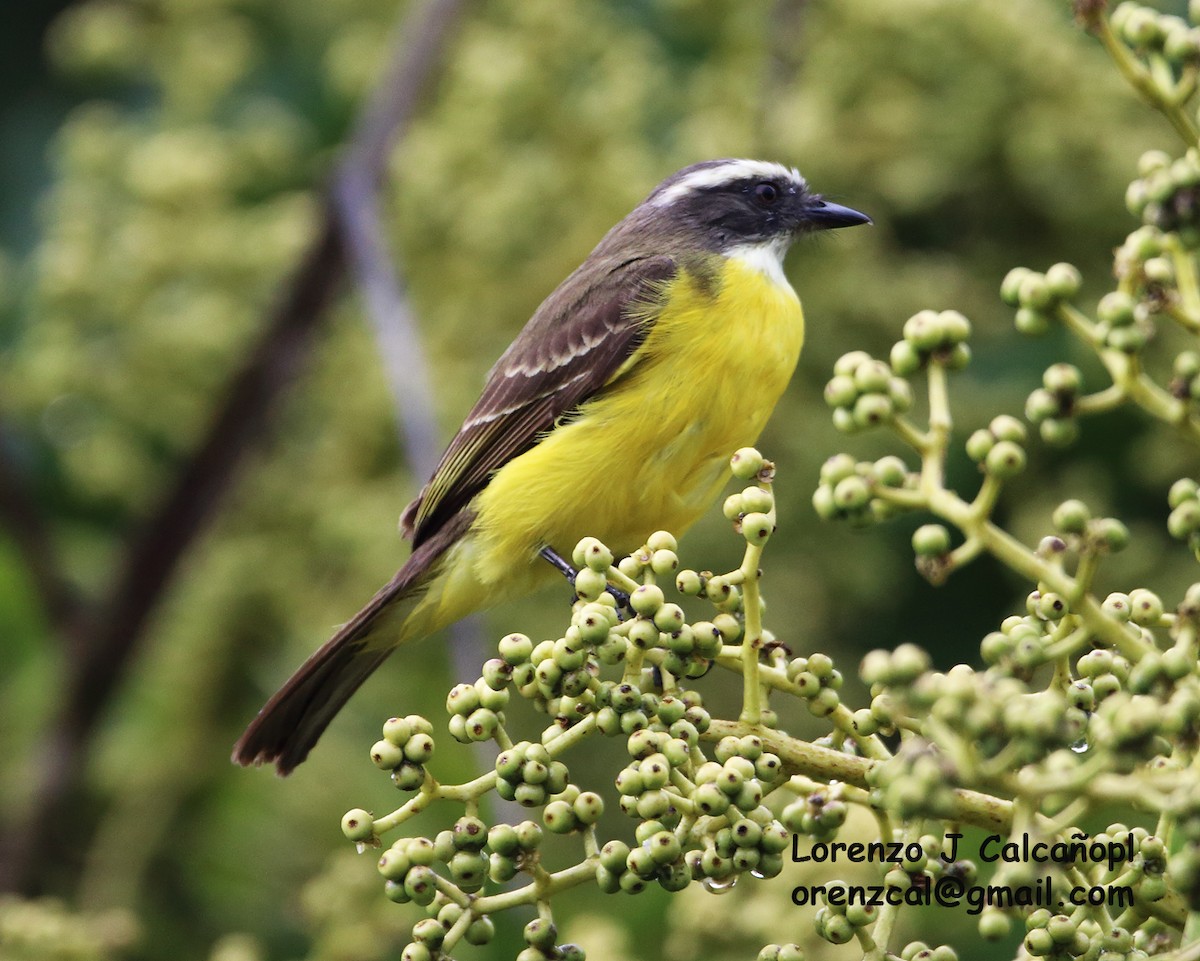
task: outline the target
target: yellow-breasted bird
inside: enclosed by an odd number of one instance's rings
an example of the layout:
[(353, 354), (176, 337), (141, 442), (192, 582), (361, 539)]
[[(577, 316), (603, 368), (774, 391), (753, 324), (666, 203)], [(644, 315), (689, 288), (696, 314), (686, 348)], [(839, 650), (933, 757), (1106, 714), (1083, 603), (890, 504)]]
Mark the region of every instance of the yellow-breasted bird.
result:
[(401, 528), (414, 544), (411, 557), (363, 609), (305, 662), (263, 708), (235, 746), (233, 759), (240, 764), (274, 762), (283, 775), (303, 761), (335, 713), (396, 646), (437, 630), (502, 598), (528, 593), (555, 574), (546, 560), (592, 534), (617, 551), (632, 550), (659, 527), (682, 532), (707, 508), (727, 480), (729, 452), (755, 442), (798, 363), (804, 329), (802, 308), (781, 267), (791, 242), (809, 232), (871, 222), (863, 213), (821, 199), (795, 169), (764, 161), (725, 158), (691, 165), (669, 177), (603, 238), (585, 261), (545, 300), (489, 373), (482, 395), (449, 445), (429, 482), (401, 516)]

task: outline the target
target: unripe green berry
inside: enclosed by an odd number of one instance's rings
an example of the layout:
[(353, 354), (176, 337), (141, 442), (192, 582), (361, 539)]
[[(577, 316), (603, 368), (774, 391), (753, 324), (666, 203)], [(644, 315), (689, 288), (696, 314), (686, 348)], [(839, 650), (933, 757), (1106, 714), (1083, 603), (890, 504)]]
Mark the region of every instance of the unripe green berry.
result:
[(514, 665), (522, 663), (528, 660), (534, 648), (532, 640), (524, 634), (514, 633), (502, 638), (498, 645), (498, 649), (501, 656), (507, 663)]
[(1173, 483), (1168, 494), (1168, 506), (1173, 509), (1178, 508), (1187, 502), (1200, 499), (1200, 484), (1190, 478), (1181, 478)]
[(483, 945), (491, 942), (495, 934), (495, 925), (490, 916), (485, 915), (475, 919), (468, 927), (463, 938), (469, 943), (475, 945)]
[(961, 312), (954, 310), (944, 310), (939, 313), (938, 321), (942, 331), (942, 337), (945, 343), (951, 345), (958, 345), (968, 340), (971, 334), (971, 325), (968, 319)]
[(1020, 307), (1016, 312), (1014, 318), (1014, 325), (1018, 332), (1030, 336), (1040, 336), (1046, 334), (1050, 328), (1050, 318), (1042, 311), (1027, 307)]
[(912, 545), (915, 553), (921, 556), (942, 556), (950, 550), (950, 535), (948, 530), (940, 524), (927, 524), (921, 526), (912, 535)]
[(388, 719), (384, 724), (382, 733), (385, 740), (396, 746), (401, 748), (413, 734), (413, 728), (406, 718), (393, 717)]
[(838, 375), (830, 379), (825, 386), (823, 396), (828, 406), (835, 409), (843, 409), (852, 406), (860, 394), (852, 376)]
[(1129, 598), (1131, 613), (1131, 620), (1140, 626), (1156, 626), (1164, 614), (1163, 602), (1155, 593), (1145, 589), (1137, 588), (1129, 592)]
[(1079, 535), (1084, 533), (1091, 518), (1090, 512), (1085, 504), (1081, 501), (1073, 499), (1064, 502), (1057, 507), (1052, 516), (1052, 522), (1055, 528), (1062, 533)]
[(991, 432), (982, 428), (973, 432), (969, 437), (966, 443), (966, 451), (970, 459), (978, 463), (983, 461), (995, 443), (995, 439)]
[(694, 597), (699, 595), (703, 588), (703, 580), (699, 574), (693, 570), (684, 570), (679, 572), (676, 578), (676, 589), (685, 596), (690, 596)]
[(606, 573), (586, 567), (577, 572), (574, 582), (577, 597), (586, 601), (596, 601), (607, 589), (608, 583)]
[(1100, 321), (1115, 327), (1128, 326), (1134, 322), (1134, 302), (1128, 294), (1120, 291), (1112, 291), (1104, 296), (1100, 301), (1097, 308), (1097, 316)]
[(947, 370), (956, 371), (965, 369), (969, 364), (972, 356), (970, 347), (967, 343), (961, 342), (953, 345), (949, 351), (942, 355), (942, 364)]
[(1189, 500), (1177, 505), (1168, 517), (1167, 528), (1172, 537), (1181, 540), (1186, 539), (1200, 530), (1200, 500)]
[(760, 513), (751, 513), (742, 518), (742, 533), (747, 542), (753, 545), (765, 544), (775, 529), (775, 525), (768, 514)]
[(630, 603), (635, 613), (652, 617), (665, 602), (665, 598), (661, 589), (655, 585), (649, 584), (643, 584), (633, 591), (630, 596)]
[(1026, 278), (1033, 272), (1027, 267), (1015, 267), (1008, 272), (1002, 282), (1000, 289), (1001, 300), (1010, 307), (1017, 307), (1020, 302), (1019, 292)]
[(373, 820), (369, 812), (362, 809), (353, 809), (344, 815), (341, 823), (342, 831), (348, 840), (359, 843), (371, 841), (375, 836), (373, 825)]
[(585, 537), (576, 546), (573, 552), (572, 561), (576, 569), (588, 568), (605, 574), (615, 561), (610, 549), (595, 537)]
[(672, 603), (666, 603), (657, 609), (653, 616), (654, 625), (660, 632), (671, 633), (681, 630), (685, 623), (685, 614), (679, 605)]
[(1078, 270), (1072, 265), (1068, 263), (1058, 263), (1051, 266), (1046, 273), (1046, 282), (1053, 296), (1059, 300), (1070, 300), (1078, 294), (1082, 284), (1082, 279)]
[(860, 396), (853, 406), (853, 419), (856, 426), (863, 429), (877, 426), (890, 421), (894, 414), (894, 406), (891, 400), (885, 395), (878, 393), (871, 393)]
[(379, 768), (385, 770), (392, 770), (399, 766), (405, 759), (404, 750), (386, 739), (376, 741), (371, 750), (371, 760)]
[(406, 945), (401, 954), (401, 961), (433, 961), (434, 955), (434, 951), (428, 946), (417, 941), (413, 941)]
[(840, 510), (849, 511), (857, 510), (867, 505), (871, 497), (869, 485), (861, 476), (852, 476), (839, 481), (833, 490), (833, 502)]
[(658, 530), (651, 534), (647, 541), (646, 546), (651, 553), (662, 550), (678, 552), (678, 542), (674, 535), (668, 531), (662, 530)]
[(750, 480), (755, 478), (763, 468), (765, 462), (761, 453), (754, 448), (746, 447), (736, 451), (731, 458), (730, 464), (731, 470), (735, 477), (741, 480)]
[(1043, 373), (1043, 384), (1046, 390), (1060, 396), (1073, 396), (1078, 393), (1082, 385), (1082, 376), (1078, 368), (1073, 365), (1065, 363), (1059, 363), (1051, 366)]
[(545, 949), (549, 949), (553, 947), (557, 939), (557, 930), (553, 923), (543, 918), (537, 918), (527, 923), (523, 932), (526, 943), (530, 946)]
[(562, 800), (555, 800), (547, 804), (543, 812), (543, 822), (549, 831), (559, 834), (566, 834), (576, 829), (577, 821), (572, 805)]
[(651, 557), (650, 567), (657, 576), (664, 577), (673, 574), (678, 567), (678, 556), (673, 550), (665, 549), (659, 549), (654, 551)]
[(898, 377), (908, 377), (920, 370), (922, 358), (918, 349), (908, 340), (897, 341), (892, 347), (889, 356), (889, 362), (892, 369)]
[(921, 353), (926, 353), (933, 350), (941, 344), (943, 336), (943, 331), (936, 311), (926, 309), (918, 312), (909, 318), (905, 323), (903, 329), (904, 341), (910, 344), (912, 348)]
[(1039, 434), (1044, 442), (1050, 445), (1062, 447), (1071, 443), (1078, 437), (1078, 423), (1072, 418), (1049, 418), (1039, 423)]
[(1043, 311), (1053, 306), (1056, 299), (1047, 281), (1045, 275), (1032, 271), (1025, 275), (1020, 285), (1018, 292), (1019, 302), (1021, 306)]
[(1128, 544), (1130, 535), (1127, 527), (1121, 522), (1113, 518), (1102, 518), (1093, 523), (1092, 532), (1100, 546), (1109, 551), (1114, 553), (1124, 549)]
[(984, 462), (987, 472), (1001, 479), (1009, 479), (1017, 475), (1024, 469), (1026, 462), (1026, 456), (1023, 448), (1017, 444), (1010, 441), (999, 441), (988, 453)]

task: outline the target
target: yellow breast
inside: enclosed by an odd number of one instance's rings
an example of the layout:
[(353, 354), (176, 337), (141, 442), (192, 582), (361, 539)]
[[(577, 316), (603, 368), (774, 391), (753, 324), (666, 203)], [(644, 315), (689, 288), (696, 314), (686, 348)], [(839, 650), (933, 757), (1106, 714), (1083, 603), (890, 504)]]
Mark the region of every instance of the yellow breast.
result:
[(722, 259), (715, 283), (682, 271), (670, 285), (650, 333), (624, 372), (582, 408), (578, 417), (557, 428), (538, 445), (501, 468), (477, 499), (478, 535), (474, 548), (476, 574), (483, 583), (508, 579), (518, 558), (532, 558), (547, 543), (567, 557), (581, 536), (597, 535), (616, 551), (632, 550), (657, 528), (682, 532), (708, 508), (728, 476), (727, 461), (733, 449), (755, 443), (794, 370), (803, 341), (803, 318), (798, 298), (780, 271), (756, 254)]

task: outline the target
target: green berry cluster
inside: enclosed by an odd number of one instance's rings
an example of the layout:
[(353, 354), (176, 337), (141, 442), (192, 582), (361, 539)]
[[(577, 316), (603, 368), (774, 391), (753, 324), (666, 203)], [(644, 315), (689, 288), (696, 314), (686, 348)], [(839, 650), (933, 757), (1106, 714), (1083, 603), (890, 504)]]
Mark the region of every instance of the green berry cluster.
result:
[(1000, 294), (1003, 303), (1016, 308), (1015, 325), (1018, 331), (1030, 335), (1041, 335), (1049, 330), (1052, 318), (1061, 305), (1074, 299), (1079, 292), (1082, 281), (1078, 270), (1070, 263), (1056, 263), (1043, 273), (1024, 267), (1012, 268), (1001, 283)]
[(1158, 305), (1157, 300), (1148, 298), (1138, 301), (1133, 295), (1122, 290), (1116, 290), (1105, 295), (1099, 302), (1096, 310), (1097, 322), (1095, 326), (1095, 335), (1102, 346), (1128, 354), (1140, 352), (1156, 333), (1151, 318)]
[(489, 876), (495, 883), (504, 883), (513, 879), (519, 872), (532, 870), (539, 861), (539, 850), (544, 837), (544, 830), (535, 822), (526, 820), (517, 824), (497, 824), (488, 829), (487, 848), (489, 852)]
[(984, 472), (1003, 480), (1009, 479), (1022, 471), (1026, 463), (1024, 447), (1027, 441), (1027, 432), (1021, 421), (1009, 415), (996, 415), (986, 428), (977, 429), (969, 437), (966, 444), (966, 453)]
[(1133, 951), (1133, 938), (1126, 932), (1119, 928), (1106, 933), (1105, 946), (1101, 949), (1099, 940), (1083, 930), (1082, 919), (1072, 915), (1052, 913), (1049, 909), (1039, 908), (1026, 917), (1026, 934), (1022, 945), (1029, 956), (1064, 961), (1085, 956), (1099, 956), (1099, 950), (1121, 950), (1117, 957), (1128, 958), (1145, 954)]
[(757, 956), (756, 961), (806, 961), (805, 951), (798, 945), (793, 943), (779, 944), (772, 943), (764, 946)]
[(1181, 17), (1162, 13), (1150, 7), (1128, 0), (1114, 9), (1110, 18), (1110, 27), (1116, 36), (1131, 47), (1141, 52), (1160, 54), (1176, 66), (1200, 66), (1200, 32)]
[(1025, 412), (1028, 419), (1038, 426), (1040, 435), (1045, 442), (1057, 446), (1064, 446), (1074, 441), (1078, 434), (1078, 423), (1074, 412), (1082, 389), (1082, 375), (1076, 366), (1065, 363), (1051, 365), (1044, 373), (1042, 386), (1031, 392), (1026, 401)]
[(371, 761), (382, 770), (390, 771), (396, 788), (406, 791), (417, 790), (426, 780), (426, 763), (431, 759), (434, 750), (433, 727), (429, 720), (419, 715), (410, 715), (405, 717), (394, 717), (387, 720), (383, 726), (383, 737), (371, 747)]
[(1172, 377), (1168, 385), (1168, 391), (1173, 396), (1190, 402), (1194, 405), (1200, 404), (1200, 352), (1192, 350), (1185, 350), (1176, 355), (1173, 365)]
[(413, 939), (401, 952), (401, 961), (444, 961), (450, 956), (441, 950), (448, 934), (465, 920), (466, 926), (462, 936), (470, 944), (481, 945), (490, 943), (495, 933), (494, 922), (488, 917), (468, 917), (462, 905), (440, 898), (435, 898), (428, 907), (436, 911), (433, 915), (419, 921), (413, 925), (411, 935)]
[[(610, 842), (602, 853), (598, 880), (602, 890), (636, 892), (653, 880), (668, 890), (679, 890), (693, 880), (727, 882), (748, 871), (760, 877), (774, 877), (783, 867), (782, 853), (788, 842), (787, 832), (762, 803), (764, 795), (780, 782), (783, 765), (777, 756), (765, 750), (758, 736), (726, 737), (716, 744), (715, 761), (707, 761), (694, 744), (660, 731), (643, 730), (629, 737), (629, 752), (634, 759), (615, 779), (623, 812), (641, 820), (634, 834), (641, 847), (630, 850), (620, 842)], [(704, 818), (702, 831), (688, 831), (698, 818)]]
[(552, 758), (548, 749), (541, 743), (522, 741), (499, 754), (495, 764), (497, 793), (505, 800), (515, 802), (525, 807), (533, 807), (545, 805), (549, 796), (563, 794), (569, 782), (569, 770), (564, 762)]
[(1200, 561), (1200, 484), (1189, 478), (1182, 478), (1173, 484), (1168, 495), (1168, 504), (1171, 510), (1167, 523), (1168, 530), (1172, 537), (1185, 542)]
[[(1155, 150), (1144, 153), (1138, 163), (1139, 178), (1131, 182), (1126, 194), (1126, 204), (1131, 213), (1142, 219), (1147, 226), (1166, 232), (1176, 233), (1187, 247), (1194, 248), (1200, 244), (1200, 152), (1191, 147), (1181, 158), (1173, 159), (1163, 151)], [(1168, 261), (1164, 261), (1165, 282), (1174, 277)]]
[(1051, 521), (1056, 534), (1060, 536), (1062, 541), (1061, 549), (1057, 543), (1043, 543), (1043, 552), (1068, 549), (1080, 553), (1118, 553), (1128, 545), (1130, 537), (1128, 527), (1115, 517), (1093, 517), (1088, 506), (1078, 499), (1069, 499), (1056, 507), (1052, 514)]
[(887, 520), (896, 515), (901, 508), (881, 494), (888, 489), (903, 490), (915, 490), (919, 475), (909, 471), (903, 460), (893, 455), (883, 457), (873, 462), (857, 462), (848, 454), (837, 454), (825, 461), (820, 470), (819, 481), (812, 499), (814, 509), (822, 519), (845, 521), (853, 526), (860, 527)]
[(449, 730), (452, 736), (461, 743), (486, 741), (492, 739), (504, 720), (503, 710), (510, 698), (507, 686), (511, 679), (511, 668), (501, 659), (492, 659), (485, 664), (481, 677), (472, 684), (458, 684), (447, 695), (446, 707), (450, 715)]
[(578, 831), (596, 824), (604, 810), (604, 802), (600, 795), (591, 791), (581, 791), (576, 784), (568, 784), (566, 788), (547, 803), (543, 812), (543, 822), (548, 830), (556, 834), (566, 834)]
[(780, 815), (781, 822), (793, 833), (807, 836), (816, 841), (828, 841), (834, 838), (845, 823), (850, 807), (831, 789), (814, 791), (800, 796), (785, 806)]
[(522, 931), (526, 947), (517, 954), (516, 961), (586, 961), (586, 952), (577, 944), (557, 944), (557, 927), (546, 917), (538, 917), (527, 923)]
[(680, 891), (691, 883), (692, 875), (683, 855), (682, 845), (677, 834), (667, 826), (667, 822), (651, 819), (640, 823), (635, 834), (636, 846), (631, 847), (618, 840), (609, 841), (601, 850), (596, 876), (600, 890), (606, 893), (622, 892), (632, 894), (638, 893), (655, 881), (666, 891)]
[(794, 658), (787, 664), (786, 675), (793, 684), (795, 693), (806, 702), (809, 710), (815, 717), (827, 717), (841, 705), (839, 692), (843, 684), (843, 674), (834, 668), (832, 659), (826, 654), (818, 652), (805, 657)]
[(914, 941), (905, 946), (900, 953), (901, 961), (957, 961), (957, 955), (952, 948), (944, 945), (930, 946), (924, 942)]
[(898, 376), (903, 378), (913, 375), (933, 360), (950, 370), (960, 370), (966, 367), (971, 357), (968, 341), (971, 334), (971, 324), (965, 316), (956, 310), (937, 311), (926, 309), (911, 316), (903, 326), (902, 339), (894, 344), (889, 354), (890, 368)]
[(820, 937), (833, 944), (845, 944), (852, 940), (857, 932), (875, 921), (879, 911), (877, 907), (864, 904), (859, 900), (849, 903), (848, 891), (850, 887), (845, 882), (833, 881), (825, 886), (825, 903), (816, 913), (814, 920), (815, 931)]
[(1121, 289), (1140, 291), (1148, 298), (1163, 303), (1169, 298), (1169, 289), (1175, 282), (1174, 267), (1170, 258), (1171, 239), (1157, 227), (1145, 225), (1131, 232), (1114, 254), (1114, 273), (1120, 283)]
[(691, 878), (703, 881), (708, 890), (721, 890), (736, 881), (737, 877), (748, 872), (758, 878), (774, 878), (782, 872), (785, 852), (790, 842), (790, 836), (781, 823), (770, 816), (769, 809), (760, 805), (706, 837), (702, 848), (690, 850), (684, 858)]
[(874, 358), (861, 350), (844, 354), (834, 365), (834, 375), (824, 389), (825, 402), (833, 409), (833, 423), (838, 430), (845, 433), (853, 433), (887, 424), (898, 414), (906, 412), (912, 405), (912, 391), (907, 381), (896, 373), (888, 363)]
[[(764, 544), (775, 529), (774, 514), (774, 496), (770, 489), (762, 486), (750, 486), (739, 492), (728, 496), (723, 505), (724, 516), (735, 524), (735, 529), (739, 530), (749, 543), (759, 546)], [(685, 571), (676, 579), (681, 593), (690, 593), (683, 588), (702, 585), (690, 579), (691, 572)], [(681, 584), (679, 579), (688, 574), (688, 579)]]

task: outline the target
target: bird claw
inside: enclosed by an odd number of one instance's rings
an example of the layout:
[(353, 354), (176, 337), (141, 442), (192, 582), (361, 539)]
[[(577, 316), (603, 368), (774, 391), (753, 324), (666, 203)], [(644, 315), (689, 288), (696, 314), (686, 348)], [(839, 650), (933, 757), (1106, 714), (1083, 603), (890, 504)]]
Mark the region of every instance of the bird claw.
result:
[[(540, 556), (566, 577), (573, 587), (578, 571), (565, 559), (550, 547), (546, 546), (539, 551)], [(619, 619), (624, 622), (626, 614), (632, 615), (632, 611), (629, 594), (609, 583), (605, 590), (616, 600), (616, 607)], [(572, 602), (577, 598), (573, 597)]]

